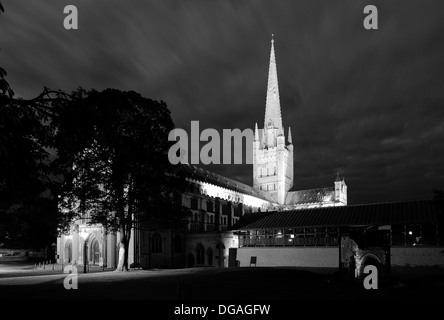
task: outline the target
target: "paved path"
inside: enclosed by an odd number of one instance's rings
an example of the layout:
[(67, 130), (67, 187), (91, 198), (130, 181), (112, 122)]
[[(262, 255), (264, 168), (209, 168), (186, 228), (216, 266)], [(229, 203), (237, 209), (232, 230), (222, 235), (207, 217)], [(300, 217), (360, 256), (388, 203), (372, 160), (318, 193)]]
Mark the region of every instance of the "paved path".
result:
[(294, 268), (217, 268), (202, 268), (167, 270), (134, 270), (127, 272), (100, 271), (83, 274), (78, 274), (78, 290), (66, 290), (63, 285), (66, 275), (58, 271), (30, 270), (25, 267), (19, 272), (1, 272), (7, 268), (0, 266), (0, 298), (25, 299), (138, 299), (161, 300), (190, 299), (217, 300), (257, 300), (266, 299), (279, 300), (312, 299), (405, 299), (444, 299), (443, 279), (428, 278), (417, 281), (404, 280), (380, 285), (379, 290), (365, 290), (360, 282), (334, 277), (326, 272), (322, 274)]

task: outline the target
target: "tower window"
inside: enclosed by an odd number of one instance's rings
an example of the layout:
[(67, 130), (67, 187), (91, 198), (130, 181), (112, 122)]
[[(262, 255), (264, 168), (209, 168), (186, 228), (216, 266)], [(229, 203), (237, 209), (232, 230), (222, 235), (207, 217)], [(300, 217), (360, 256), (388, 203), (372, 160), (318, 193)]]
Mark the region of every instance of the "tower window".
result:
[(214, 206), (212, 201), (207, 201), (207, 212), (214, 212)]
[(193, 209), (197, 210), (198, 208), (198, 199), (196, 198), (191, 198), (191, 209)]

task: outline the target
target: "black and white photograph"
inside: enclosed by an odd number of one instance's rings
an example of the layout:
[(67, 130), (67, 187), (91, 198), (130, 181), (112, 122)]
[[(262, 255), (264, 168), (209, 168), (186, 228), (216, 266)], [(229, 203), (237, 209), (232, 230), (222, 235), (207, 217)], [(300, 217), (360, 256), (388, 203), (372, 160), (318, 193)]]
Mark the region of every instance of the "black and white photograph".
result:
[(139, 304), (156, 308), (160, 318), (273, 318), (304, 305), (304, 301), (335, 300), (347, 315), (349, 305), (367, 306), (374, 301), (435, 301), (444, 299), (444, 3), (440, 0), (144, 0), (41, 0), (0, 0), (0, 297), (1, 301), (66, 300), (77, 304), (82, 300), (146, 300)]

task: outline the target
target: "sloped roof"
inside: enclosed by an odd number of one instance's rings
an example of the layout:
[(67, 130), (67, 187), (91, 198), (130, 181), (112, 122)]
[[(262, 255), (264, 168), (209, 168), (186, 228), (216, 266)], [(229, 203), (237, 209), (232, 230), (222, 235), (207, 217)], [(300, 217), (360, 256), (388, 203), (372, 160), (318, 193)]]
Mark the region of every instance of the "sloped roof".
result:
[(325, 188), (321, 188), (305, 190), (293, 191), (288, 192), (285, 199), (285, 205), (306, 204), (324, 202), (334, 202), (334, 187), (327, 187)]
[(437, 205), (437, 202), (430, 200), (422, 200), (419, 201), (383, 203), (316, 208), (282, 211), (274, 211), (257, 215), (255, 220), (253, 213), (241, 218), (231, 229), (236, 230), (267, 229), (306, 227), (329, 227), (352, 226), (379, 225), (401, 224), (408, 223), (436, 223), (440, 214), (442, 218), (443, 208)]
[(234, 191), (245, 194), (253, 196), (273, 203), (275, 202), (271, 196), (266, 191), (259, 190), (240, 182), (209, 171), (199, 167), (193, 165), (187, 164), (183, 164), (182, 167), (185, 173), (185, 175), (191, 179), (211, 184)]

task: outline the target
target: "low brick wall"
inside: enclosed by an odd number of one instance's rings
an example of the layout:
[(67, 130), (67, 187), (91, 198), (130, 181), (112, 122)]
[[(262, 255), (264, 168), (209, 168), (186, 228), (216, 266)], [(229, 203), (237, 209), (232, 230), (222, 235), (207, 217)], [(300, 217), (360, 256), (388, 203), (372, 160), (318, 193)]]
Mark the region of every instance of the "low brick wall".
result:
[(23, 249), (0, 249), (0, 260), (4, 261), (9, 260), (7, 261), (20, 260), (25, 260), (31, 258), (45, 258), (46, 254), (44, 250), (38, 251)]
[[(257, 256), (257, 266), (266, 267), (285, 267), (289, 266), (296, 267), (314, 267), (337, 268), (339, 263), (339, 255), (337, 247), (298, 247), (294, 248), (268, 247), (244, 247), (237, 249), (237, 255), (236, 260), (240, 261), (240, 267), (245, 267), (250, 265), (250, 260), (252, 256)], [(444, 247), (391, 247), (391, 264), (393, 271), (413, 275), (417, 274), (422, 275), (434, 272), (439, 273), (444, 273)]]
[(338, 267), (339, 261), (339, 256), (338, 247), (312, 247), (290, 248), (266, 247), (262, 248), (254, 247), (249, 247), (245, 248), (239, 248), (237, 251), (237, 257), (236, 259), (240, 261), (240, 267), (250, 266), (250, 259), (253, 255), (257, 257), (257, 266), (283, 266), (306, 267), (321, 267), (334, 268)]

